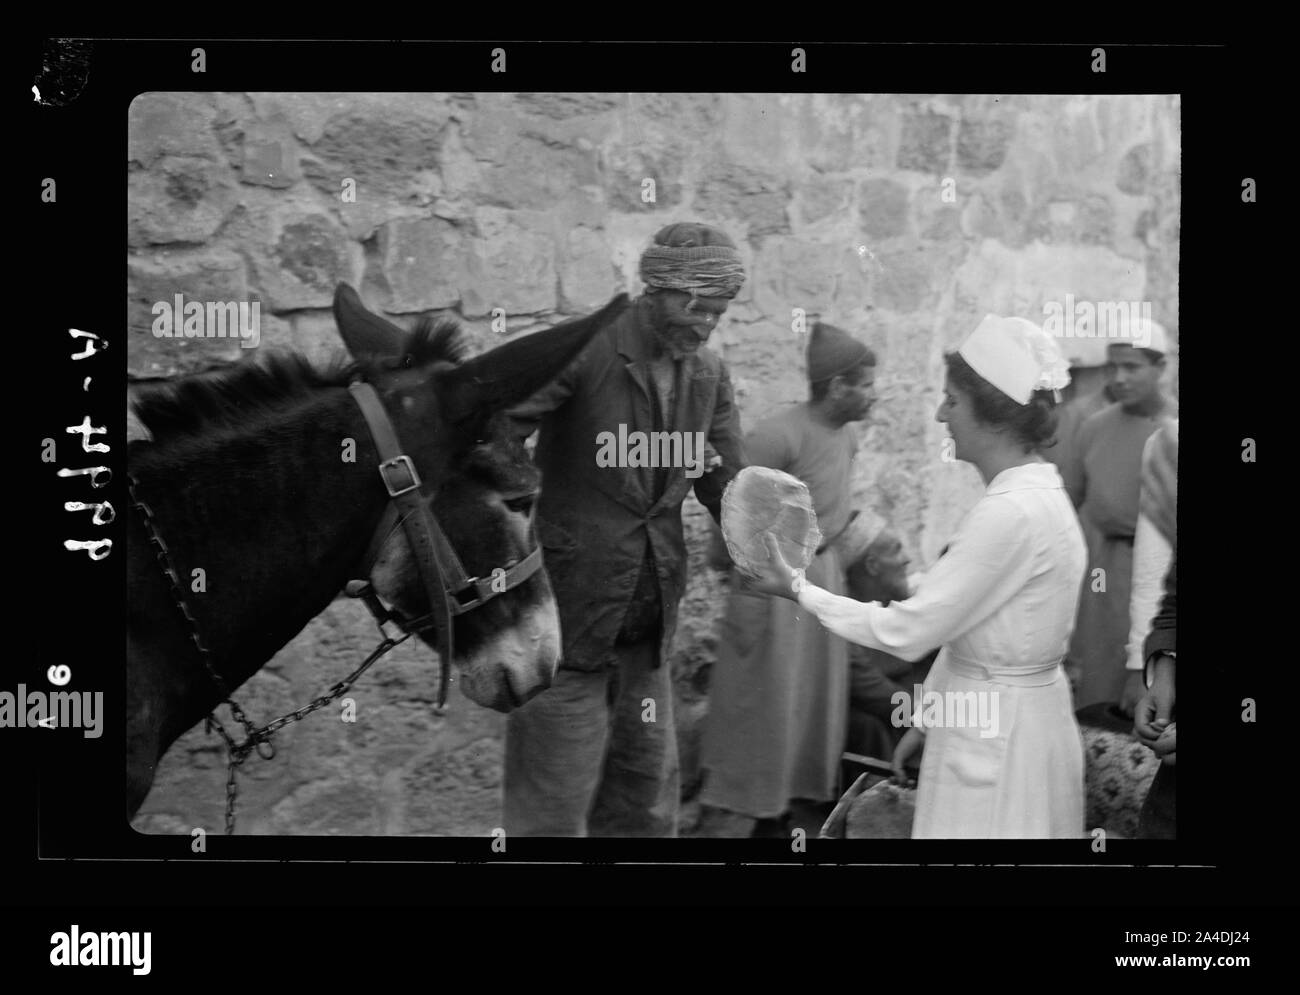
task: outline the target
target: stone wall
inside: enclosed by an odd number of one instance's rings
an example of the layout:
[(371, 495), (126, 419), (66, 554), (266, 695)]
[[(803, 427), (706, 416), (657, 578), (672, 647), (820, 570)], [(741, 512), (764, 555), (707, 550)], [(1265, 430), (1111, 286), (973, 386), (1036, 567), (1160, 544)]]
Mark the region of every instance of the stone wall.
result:
[[(1177, 335), (1180, 125), (1177, 96), (605, 94), (144, 94), (131, 104), (128, 173), (129, 369), (140, 374), (172, 373), (248, 354), (236, 340), (160, 339), (150, 334), (152, 303), (174, 299), (260, 301), (263, 349), (292, 348), (322, 359), (339, 346), (328, 306), (337, 281), (357, 285), (368, 305), (404, 322), (432, 309), (461, 317), (482, 348), (597, 307), (618, 291), (638, 292), (637, 259), (654, 231), (673, 220), (699, 219), (724, 226), (741, 246), (749, 278), (711, 342), (731, 369), (745, 426), (805, 395), (803, 339), (791, 325), (794, 308), (851, 329), (877, 349), (880, 400), (861, 435), (856, 495), (894, 520), (916, 564), (930, 563), (982, 489), (973, 467), (940, 459), (945, 430), (933, 418), (942, 381), (942, 357), (988, 311), (1041, 319), (1044, 303), (1065, 299), (1151, 301), (1155, 318)], [(432, 716), (437, 660), (406, 645), (358, 686), (355, 724), (325, 712), (285, 732), (277, 761), (250, 760), (242, 780), (242, 832), (485, 834), (498, 824), (502, 718), (457, 696), (446, 718)], [(369, 649), (373, 629), (357, 606), (340, 600), (304, 631), (239, 696), (254, 718), (268, 718), (310, 699), (349, 670)], [(698, 737), (725, 580), (706, 566), (707, 514), (690, 500), (685, 511), (693, 565), (673, 662), (686, 796), (696, 790)], [(224, 778), (215, 739), (195, 730), (174, 748), (136, 825), (153, 832), (220, 827)], [(1101, 362), (1096, 341), (1068, 343), (1084, 364)], [(495, 307), (508, 315), (505, 334), (491, 330)]]

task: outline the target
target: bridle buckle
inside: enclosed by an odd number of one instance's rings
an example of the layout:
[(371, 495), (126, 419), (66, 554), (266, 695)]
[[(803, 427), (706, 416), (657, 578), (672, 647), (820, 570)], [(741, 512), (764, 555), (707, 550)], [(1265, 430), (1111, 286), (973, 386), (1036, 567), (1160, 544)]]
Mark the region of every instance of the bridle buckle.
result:
[[(412, 461), (408, 455), (402, 454), (379, 463), (379, 471), (390, 498), (395, 498), (401, 495), (417, 489), (422, 485)], [(391, 470), (404, 471), (407, 476), (405, 481), (388, 476)]]

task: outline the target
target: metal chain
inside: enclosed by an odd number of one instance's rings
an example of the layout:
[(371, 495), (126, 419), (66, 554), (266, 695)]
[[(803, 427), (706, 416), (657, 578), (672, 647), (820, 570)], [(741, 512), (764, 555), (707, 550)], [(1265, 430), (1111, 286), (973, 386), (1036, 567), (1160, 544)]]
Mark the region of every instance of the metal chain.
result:
[(188, 607), (180, 590), (180, 579), (171, 562), (169, 552), (158, 531), (152, 511), (137, 495), (135, 477), (128, 473), (129, 493), (134, 506), (141, 514), (161, 568), (170, 583), (173, 601), (190, 627), (190, 635), (199, 653), (201, 661), (235, 719), (243, 726), (246, 738), (237, 745), (213, 711), (205, 719), (205, 731), (210, 733), (215, 729), (224, 741), (228, 756), (227, 801), (225, 815), (225, 834), (233, 835), (237, 794), (236, 771), (254, 749), (266, 761), (276, 756), (272, 738), (285, 725), (298, 721), (346, 693), (370, 666), (385, 654), (411, 636), (410, 631), (395, 640), (380, 628), (383, 639), (379, 645), (353, 673), (305, 706), (278, 718), (258, 729), (231, 697), (226, 684), (211, 663), (210, 652), (201, 639), (197, 622)]

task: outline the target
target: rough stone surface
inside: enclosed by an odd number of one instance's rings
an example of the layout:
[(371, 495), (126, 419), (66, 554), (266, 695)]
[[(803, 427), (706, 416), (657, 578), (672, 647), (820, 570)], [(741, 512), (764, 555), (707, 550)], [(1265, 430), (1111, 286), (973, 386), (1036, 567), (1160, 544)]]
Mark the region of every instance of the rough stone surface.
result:
[(970, 173), (982, 175), (997, 170), (1005, 160), (1013, 128), (1003, 119), (995, 118), (981, 121), (964, 119), (958, 129), (957, 146), (957, 160), (962, 169)]
[(388, 306), (396, 312), (413, 312), (429, 309), (453, 307), (459, 303), (463, 289), (467, 285), (469, 247), (467, 239), (460, 228), (439, 218), (394, 221), (382, 227), (379, 237), (379, 251), (382, 262), (382, 274), (392, 294)]
[(304, 212), (291, 206), (275, 218), (277, 230), (269, 254), (253, 256), (257, 278), (265, 288), (269, 305), (278, 312), (330, 306), (338, 282), (357, 283), (356, 253), (347, 241), (345, 232), (328, 214)]
[(154, 335), (155, 305), (165, 304), (173, 308), (176, 296), (181, 295), (182, 307), (191, 302), (251, 302), (255, 297), (250, 293), (244, 260), (236, 253), (223, 249), (176, 253), (161, 252), (131, 260), (128, 264), (128, 343), (129, 369), (142, 375), (172, 375), (201, 368), (216, 360), (235, 360), (245, 353), (237, 339), (159, 337)]
[(927, 112), (908, 114), (904, 119), (897, 163), (899, 169), (938, 173), (942, 173), (948, 168), (951, 152), (952, 119), (944, 114)]
[(787, 184), (778, 176), (763, 169), (727, 162), (712, 167), (697, 188), (693, 208), (703, 217), (719, 220), (730, 219), (746, 224), (749, 238), (756, 240), (766, 235), (789, 232), (789, 225), (786, 213), (789, 197)]
[(128, 176), (128, 244), (134, 248), (173, 243), (204, 244), (217, 233), (235, 205), (238, 197), (228, 170), (209, 158), (163, 155), (150, 170), (134, 170)]
[(1116, 179), (1116, 185), (1121, 192), (1132, 195), (1140, 195), (1146, 192), (1149, 173), (1150, 145), (1142, 144), (1130, 149), (1121, 161)]
[[(619, 291), (640, 292), (637, 260), (656, 229), (696, 217), (725, 227), (739, 247), (749, 277), (709, 343), (729, 366), (743, 428), (806, 396), (804, 349), (791, 309), (849, 328), (878, 352), (878, 402), (860, 437), (853, 494), (891, 519), (917, 569), (928, 567), (983, 489), (973, 467), (945, 459), (946, 429), (933, 420), (943, 376), (943, 356), (989, 311), (1043, 320), (1045, 304), (1065, 300), (1146, 301), (1177, 341), (1181, 122), (1178, 96), (592, 93), (218, 93), (142, 93), (128, 110), (128, 369), (167, 375), (268, 350), (294, 348), (323, 365), (342, 349), (329, 309), (336, 281), (350, 281), (369, 305), (408, 327), (420, 312), (439, 311), (463, 319), (480, 350), (597, 307)], [(500, 823), (500, 763), (504, 718), (454, 695), (447, 716), (434, 716), (437, 656), (408, 642), (356, 687), (357, 722), (324, 712), (287, 728), (276, 761), (251, 760), (241, 773), (240, 831), (263, 833), (487, 835)], [(692, 497), (682, 508), (690, 571), (671, 655), (687, 834), (698, 816), (699, 746), (727, 578), (707, 561), (713, 522)], [(353, 667), (373, 647), (373, 625), (358, 604), (339, 599), (240, 691), (239, 701), (259, 720), (303, 704)], [(137, 826), (151, 832), (220, 831), (225, 770), (220, 752), (200, 728), (187, 733), (166, 758)], [(151, 307), (179, 293), (187, 300), (261, 302), (262, 346), (251, 352), (232, 340), (154, 338)], [(1089, 371), (1104, 360), (1104, 342), (1074, 338), (1062, 344)], [(492, 307), (508, 312), (504, 336), (491, 329)], [(656, 180), (653, 203), (640, 196), (647, 177)], [(1177, 390), (1177, 356), (1167, 374)]]
[(474, 212), (479, 236), (472, 243), (468, 263), (468, 283), (464, 297), (464, 311), (467, 316), (479, 316), (491, 313), (494, 308), (502, 308), (508, 313), (532, 313), (555, 310), (557, 302), (557, 283), (554, 242), (549, 232), (541, 233), (542, 224), (537, 216), (485, 206)]
[(862, 230), (874, 239), (883, 239), (903, 234), (907, 229), (909, 192), (906, 186), (892, 179), (873, 179), (862, 184), (858, 193)]

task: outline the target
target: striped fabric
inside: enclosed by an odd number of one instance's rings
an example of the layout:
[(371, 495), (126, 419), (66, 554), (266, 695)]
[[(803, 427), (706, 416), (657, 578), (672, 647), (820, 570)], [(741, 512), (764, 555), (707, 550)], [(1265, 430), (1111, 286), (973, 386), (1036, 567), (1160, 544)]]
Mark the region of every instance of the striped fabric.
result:
[(1178, 420), (1172, 419), (1164, 423), (1153, 436), (1148, 449), (1148, 455), (1143, 465), (1141, 485), (1140, 513), (1148, 517), (1171, 546), (1175, 545), (1176, 528), (1178, 442)]

